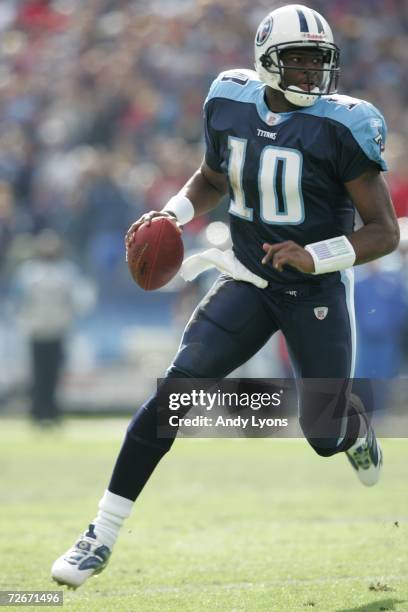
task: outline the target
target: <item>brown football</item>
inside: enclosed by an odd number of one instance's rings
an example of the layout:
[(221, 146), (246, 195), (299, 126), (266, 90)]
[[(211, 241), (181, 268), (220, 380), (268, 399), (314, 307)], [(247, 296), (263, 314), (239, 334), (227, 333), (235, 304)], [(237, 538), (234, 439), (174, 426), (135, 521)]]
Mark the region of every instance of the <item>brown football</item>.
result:
[(172, 221), (164, 217), (153, 218), (149, 226), (146, 222), (138, 228), (127, 255), (129, 269), (133, 279), (143, 290), (153, 290), (163, 287), (176, 275), (182, 264), (184, 253), (184, 247), (180, 232)]

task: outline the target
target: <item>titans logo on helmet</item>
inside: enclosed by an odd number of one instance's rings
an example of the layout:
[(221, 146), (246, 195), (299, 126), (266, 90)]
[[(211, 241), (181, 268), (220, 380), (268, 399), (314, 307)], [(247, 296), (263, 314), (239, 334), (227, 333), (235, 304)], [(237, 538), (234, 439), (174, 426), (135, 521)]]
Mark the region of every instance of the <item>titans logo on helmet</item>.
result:
[(273, 20), (272, 18), (268, 16), (261, 24), (257, 32), (255, 41), (257, 46), (258, 45), (259, 46), (263, 45), (266, 40), (269, 36), (272, 30), (273, 24)]

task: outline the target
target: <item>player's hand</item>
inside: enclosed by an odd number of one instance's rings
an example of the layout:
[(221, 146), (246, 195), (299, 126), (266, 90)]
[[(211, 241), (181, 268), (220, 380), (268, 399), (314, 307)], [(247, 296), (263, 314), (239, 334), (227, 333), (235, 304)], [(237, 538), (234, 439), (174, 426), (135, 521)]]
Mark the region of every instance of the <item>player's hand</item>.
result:
[(282, 272), (285, 265), (289, 265), (304, 273), (313, 273), (315, 270), (313, 259), (309, 252), (299, 245), (292, 241), (287, 241), (272, 245), (268, 243), (263, 243), (263, 249), (266, 253), (262, 260), (262, 264), (267, 264), (272, 261), (273, 268), (280, 272)]
[(149, 211), (141, 216), (141, 217), (130, 226), (125, 236), (125, 244), (127, 249), (131, 245), (135, 234), (139, 227), (145, 223), (150, 226), (152, 219), (159, 217), (163, 217), (167, 218), (172, 221), (177, 228), (180, 233), (182, 233), (182, 229), (174, 215), (165, 211)]

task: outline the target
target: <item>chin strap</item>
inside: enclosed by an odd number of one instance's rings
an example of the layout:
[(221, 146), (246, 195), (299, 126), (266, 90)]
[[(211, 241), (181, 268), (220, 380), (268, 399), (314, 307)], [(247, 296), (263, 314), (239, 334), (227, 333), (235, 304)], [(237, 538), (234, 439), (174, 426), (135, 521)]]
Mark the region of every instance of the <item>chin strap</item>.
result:
[(292, 104), (303, 107), (308, 107), (313, 105), (318, 99), (316, 95), (312, 95), (321, 92), (316, 86), (310, 94), (304, 91), (300, 88), (293, 86), (292, 85), (292, 89), (281, 90), (288, 101)]

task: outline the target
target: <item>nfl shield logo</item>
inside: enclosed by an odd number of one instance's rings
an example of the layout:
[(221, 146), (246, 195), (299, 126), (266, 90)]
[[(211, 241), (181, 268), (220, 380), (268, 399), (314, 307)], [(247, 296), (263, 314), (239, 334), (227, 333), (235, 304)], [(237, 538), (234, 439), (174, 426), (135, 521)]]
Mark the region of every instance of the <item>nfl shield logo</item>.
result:
[(317, 319), (320, 320), (324, 320), (327, 315), (328, 311), (328, 307), (322, 306), (314, 308), (314, 313)]
[(268, 112), (266, 120), (266, 123), (271, 126), (275, 125), (275, 124), (279, 123), (281, 117), (271, 112)]

